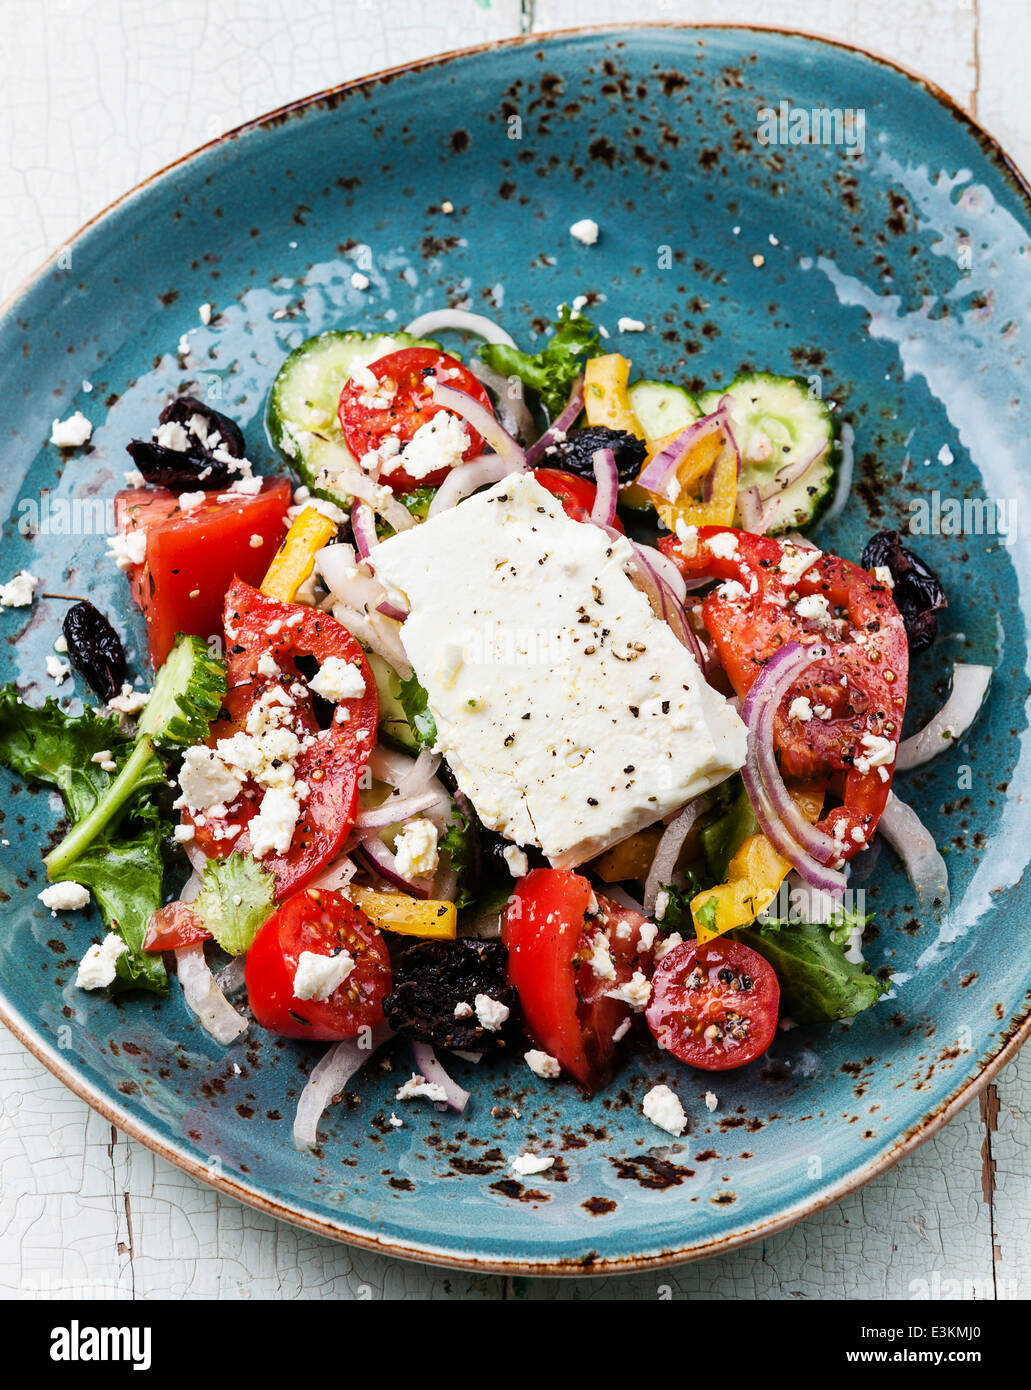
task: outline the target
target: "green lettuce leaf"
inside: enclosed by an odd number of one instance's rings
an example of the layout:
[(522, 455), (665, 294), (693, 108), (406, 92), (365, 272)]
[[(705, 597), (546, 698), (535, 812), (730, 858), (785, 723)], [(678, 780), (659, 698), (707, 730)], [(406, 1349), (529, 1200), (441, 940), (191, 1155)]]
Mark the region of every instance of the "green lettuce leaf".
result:
[(887, 992), (890, 986), (872, 975), (866, 963), (854, 964), (846, 959), (843, 946), (833, 939), (832, 931), (820, 924), (771, 921), (735, 932), (737, 938), (763, 955), (778, 975), (784, 1009), (800, 1023), (824, 1022), (852, 1017), (867, 1009)]
[(274, 877), (251, 856), (235, 852), (226, 859), (210, 859), (206, 864), (199, 893), (190, 908), (220, 946), (231, 955), (242, 955), (248, 950), (258, 931), (274, 910)]
[(415, 736), (423, 747), (430, 748), (436, 743), (437, 732), (434, 718), (428, 707), (427, 691), (422, 686), (414, 674), (408, 680), (400, 679), (399, 701)]
[(602, 346), (595, 327), (589, 319), (572, 311), (567, 305), (562, 305), (552, 335), (542, 349), (532, 355), (503, 344), (487, 344), (479, 348), (478, 355), (492, 369), (507, 377), (516, 377), (535, 390), (550, 417), (554, 418), (566, 404), (584, 359), (597, 354)]

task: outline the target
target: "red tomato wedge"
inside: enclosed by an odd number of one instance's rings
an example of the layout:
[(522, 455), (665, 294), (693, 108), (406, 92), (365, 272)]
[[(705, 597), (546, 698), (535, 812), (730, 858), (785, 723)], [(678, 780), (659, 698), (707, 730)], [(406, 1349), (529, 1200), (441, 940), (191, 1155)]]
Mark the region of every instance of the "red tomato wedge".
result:
[[(338, 854), (354, 823), (359, 779), (375, 741), (378, 704), (374, 679), (361, 645), (339, 622), (319, 609), (277, 601), (237, 579), (225, 599), (228, 693), (223, 715), (213, 726), (210, 745), (245, 729), (249, 713), (268, 693), (281, 689), (290, 697), (284, 724), (303, 740), (294, 762), (295, 779), (308, 787), (288, 851), (265, 853), (260, 862), (276, 877), (276, 897), (281, 901), (307, 884)], [(263, 794), (258, 784), (248, 780), (223, 817), (198, 817), (184, 811), (184, 820), (195, 826), (195, 843), (210, 857), (221, 857), (232, 850), (249, 851), (252, 845), (248, 826), (262, 804)], [(366, 686), (362, 697), (337, 701), (329, 728), (320, 729), (305, 676), (297, 662), (309, 658), (320, 665), (333, 656), (360, 668)], [(264, 656), (272, 659), (278, 674), (262, 674), (257, 667)]]
[[(347, 380), (341, 393), (338, 410), (340, 424), (348, 446), (356, 458), (381, 447), (390, 436), (403, 445), (409, 442), (418, 430), (445, 409), (432, 400), (433, 387), (438, 382), (462, 391), (492, 412), (490, 398), (482, 384), (457, 359), (437, 349), (417, 347), (398, 350), (369, 364), (368, 369), (381, 385), (375, 393), (355, 380)], [(402, 467), (390, 468), (389, 459), (384, 465), (381, 480), (396, 493), (406, 493), (423, 486), (440, 486), (450, 470), (449, 466), (434, 470), (415, 478)], [(461, 454), (465, 461), (483, 452), (483, 439), (469, 424), (465, 425), (470, 444)]]
[[(359, 908), (337, 891), (308, 889), (291, 896), (259, 931), (246, 957), (245, 978), (249, 1004), (259, 1025), (284, 1037), (329, 1041), (354, 1037), (364, 1027), (374, 1027), (383, 1020), (382, 1000), (392, 985), (389, 955), (380, 933)], [(297, 972), (303, 952), (334, 959), (346, 951), (353, 965), (344, 979), (324, 997), (298, 997), (295, 990)]]
[(656, 965), (652, 979), (653, 995), (646, 1012), (647, 1024), (659, 1045), (689, 1065), (708, 1071), (721, 1071), (741, 1067), (766, 1052), (776, 1033), (779, 1004), (779, 985), (772, 967), (756, 952), (743, 944), (718, 938), (704, 945), (688, 940), (672, 950)]
[[(786, 693), (775, 722), (774, 739), (784, 774), (809, 781), (836, 773), (842, 777), (842, 804), (830, 810), (818, 827), (840, 840), (844, 860), (850, 858), (870, 840), (890, 793), (895, 755), (880, 766), (872, 765), (863, 736), (887, 740), (897, 748), (906, 707), (909, 652), (904, 624), (889, 590), (863, 568), (822, 552), (797, 578), (802, 548), (788, 549), (776, 539), (721, 527), (701, 527), (690, 555), (672, 535), (662, 538), (659, 548), (689, 576), (707, 572), (722, 580), (737, 580), (741, 590), (717, 587), (702, 603), (703, 620), (736, 693), (743, 698), (769, 656), (788, 642), (828, 647), (828, 657), (811, 665)], [(789, 713), (797, 697), (807, 698), (814, 717), (802, 719)], [(811, 617), (805, 598), (824, 606), (825, 617)], [(735, 538), (732, 552), (726, 538)]]
[(131, 567), (128, 574), (134, 600), (143, 611), (147, 626), (150, 659), (155, 669), (164, 661), (178, 632), (209, 638), (221, 634), (224, 598), (235, 576), (259, 585), (287, 530), (286, 512), (291, 502), (291, 484), (286, 478), (265, 478), (256, 496), (233, 495), (233, 500), (220, 501), (214, 492), (196, 510), (182, 512), (177, 495), (163, 489), (146, 488), (121, 491), (115, 498), (115, 520), (120, 534), (142, 531), (146, 534), (145, 562)]
[(142, 945), (143, 950), (150, 952), (175, 950), (210, 939), (210, 934), (186, 903), (177, 900), (170, 903), (155, 912), (151, 918)]
[[(534, 478), (560, 501), (567, 516), (574, 520), (585, 523), (590, 522), (597, 491), (595, 483), (565, 470), (538, 468), (533, 471)], [(617, 516), (612, 523), (614, 529), (624, 533), (624, 526)]]
[[(589, 915), (593, 893), (588, 879), (568, 870), (535, 869), (517, 883), (503, 925), (503, 939), (509, 951), (508, 980), (517, 989), (527, 1028), (540, 1048), (556, 1058), (564, 1070), (590, 1093), (607, 1078), (616, 1045), (612, 1035), (630, 1015), (629, 1004), (606, 993), (627, 984), (638, 970), (647, 976), (651, 968), (651, 951), (642, 949), (641, 929), (647, 919), (598, 897), (596, 914)], [(590, 962), (592, 957), (609, 964), (597, 974)]]

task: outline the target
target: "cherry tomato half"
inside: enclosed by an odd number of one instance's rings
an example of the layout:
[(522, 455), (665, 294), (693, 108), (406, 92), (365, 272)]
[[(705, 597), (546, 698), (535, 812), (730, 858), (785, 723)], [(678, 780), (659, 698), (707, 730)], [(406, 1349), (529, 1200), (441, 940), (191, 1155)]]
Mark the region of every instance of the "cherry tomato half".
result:
[[(538, 468), (533, 471), (533, 478), (560, 501), (567, 516), (578, 522), (590, 522), (597, 491), (596, 485), (585, 478), (564, 470), (545, 468)], [(612, 523), (614, 529), (623, 532), (625, 528), (617, 516)]]
[[(432, 400), (433, 387), (438, 382), (464, 392), (491, 411), (491, 401), (484, 387), (457, 359), (437, 349), (419, 347), (397, 350), (369, 364), (368, 369), (382, 386), (377, 393), (349, 378), (340, 395), (338, 415), (347, 445), (357, 459), (381, 446), (390, 435), (396, 438), (402, 446), (410, 441), (418, 429), (444, 409)], [(409, 475), (402, 466), (391, 469), (387, 461), (380, 479), (396, 493), (406, 493), (422, 486), (439, 487), (450, 470), (447, 466), (416, 478)], [(483, 438), (469, 425), (465, 426), (470, 441), (461, 458), (469, 460), (483, 451)], [(371, 403), (382, 398), (383, 404)]]
[[(340, 893), (332, 890), (305, 889), (287, 900), (260, 929), (246, 957), (245, 976), (249, 1002), (258, 1024), (281, 1036), (318, 1040), (339, 1040), (355, 1036), (362, 1027), (376, 1027), (383, 1019), (382, 1000), (392, 985), (389, 955), (380, 933), (361, 910)], [(337, 955), (346, 950), (355, 963), (348, 977), (325, 999), (297, 997), (293, 989), (302, 952), (330, 957)]]
[(660, 1046), (691, 1066), (708, 1071), (723, 1071), (743, 1066), (768, 1050), (776, 1031), (779, 1005), (779, 985), (773, 969), (757, 952), (740, 943), (718, 938), (702, 946), (691, 939), (674, 948), (657, 964), (652, 979), (653, 997), (646, 1011), (647, 1024)]

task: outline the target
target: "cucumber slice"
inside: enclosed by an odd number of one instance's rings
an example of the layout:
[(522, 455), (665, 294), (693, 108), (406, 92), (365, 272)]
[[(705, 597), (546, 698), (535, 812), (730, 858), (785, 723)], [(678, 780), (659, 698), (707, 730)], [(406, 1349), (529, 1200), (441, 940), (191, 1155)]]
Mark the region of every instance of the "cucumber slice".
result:
[[(761, 501), (769, 535), (813, 525), (831, 501), (834, 492), (837, 463), (833, 419), (825, 402), (810, 395), (805, 380), (755, 372), (737, 377), (727, 389), (708, 391), (697, 400), (704, 414), (713, 412), (725, 396), (733, 398), (730, 410), (731, 426), (742, 455), (738, 494), (755, 487), (769, 494)], [(799, 476), (790, 476), (806, 461), (822, 451), (816, 463)], [(787, 477), (779, 491), (773, 486), (778, 475)], [(739, 526), (743, 521), (739, 510), (736, 520)]]
[(641, 380), (629, 385), (628, 394), (633, 411), (647, 438), (653, 440), (684, 428), (701, 414), (698, 404), (692, 396), (683, 388), (670, 383), (646, 380)]
[(366, 655), (376, 683), (379, 705), (379, 733), (387, 741), (406, 752), (417, 753), (421, 751), (422, 746), (411, 727), (399, 698), (400, 690), (400, 679), (390, 664), (377, 654), (370, 651)]
[(401, 348), (423, 346), (438, 348), (438, 343), (401, 332), (390, 335), (331, 330), (305, 341), (286, 358), (274, 381), (269, 398), (266, 424), (271, 441), (315, 494), (346, 505), (347, 497), (333, 490), (333, 474), (356, 465), (339, 426), (337, 408), (342, 387), (357, 366), (367, 364)]

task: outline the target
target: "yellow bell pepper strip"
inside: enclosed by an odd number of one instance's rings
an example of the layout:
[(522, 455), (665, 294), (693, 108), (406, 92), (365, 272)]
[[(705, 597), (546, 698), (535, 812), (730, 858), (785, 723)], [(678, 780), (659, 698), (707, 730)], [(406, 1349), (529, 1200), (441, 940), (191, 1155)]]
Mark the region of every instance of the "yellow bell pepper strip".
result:
[[(678, 462), (676, 473), (679, 490), (676, 499), (643, 489), (668, 529), (675, 531), (678, 521), (688, 525), (732, 525), (737, 497), (737, 460), (734, 449), (725, 446), (728, 442), (722, 432), (717, 430), (701, 435), (689, 452)], [(701, 501), (690, 496), (716, 465), (709, 501)], [(676, 432), (651, 446), (644, 468), (678, 437)]]
[(604, 883), (620, 883), (629, 880), (638, 880), (646, 877), (664, 829), (663, 825), (655, 825), (636, 833), (612, 847), (597, 858), (591, 866)]
[[(728, 865), (726, 883), (698, 893), (690, 902), (698, 942), (705, 942), (734, 929), (750, 924), (775, 898), (782, 882), (792, 867), (791, 863), (777, 852), (764, 835), (760, 833), (749, 837), (741, 844)], [(797, 807), (812, 825), (819, 818), (823, 804), (825, 787), (822, 783), (789, 783), (789, 791)]]
[(325, 546), (336, 532), (337, 524), (309, 506), (295, 520), (273, 559), (262, 583), (261, 591), (264, 595), (281, 601), (292, 602), (298, 590), (312, 572), (316, 553)]
[(457, 909), (452, 901), (414, 898), (402, 893), (380, 891), (350, 884), (345, 892), (377, 927), (396, 933), (430, 939), (455, 939), (457, 934)]
[[(627, 388), (631, 361), (618, 354), (609, 354), (588, 360), (585, 366), (584, 381), (584, 409), (588, 424), (624, 431), (643, 439), (647, 437), (631, 405)], [(652, 499), (649, 493), (634, 483), (620, 490), (620, 502), (640, 510), (650, 505)]]

